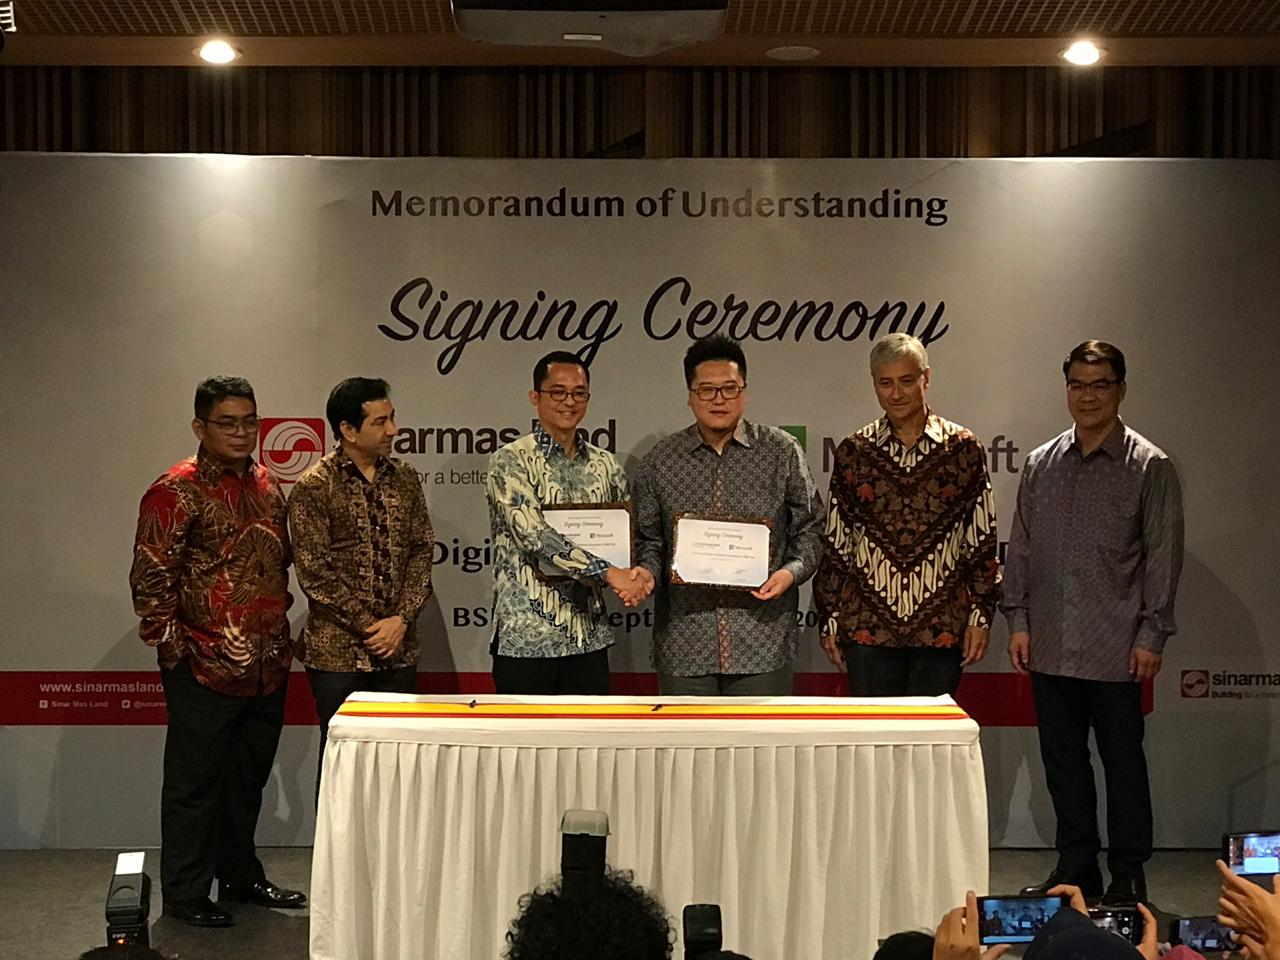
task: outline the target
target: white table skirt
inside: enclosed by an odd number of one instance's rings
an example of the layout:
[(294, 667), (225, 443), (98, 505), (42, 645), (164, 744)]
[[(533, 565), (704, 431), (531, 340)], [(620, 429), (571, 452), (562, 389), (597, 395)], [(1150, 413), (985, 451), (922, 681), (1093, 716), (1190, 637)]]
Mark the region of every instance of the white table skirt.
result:
[[(986, 794), (977, 725), (970, 720), (652, 720), (437, 719), (338, 716), (329, 726), (311, 880), (311, 955), (314, 960), (407, 960), (499, 957), (520, 897), (560, 869), (559, 818), (566, 808), (603, 809), (609, 817), (608, 861), (657, 894), (677, 921), (687, 902), (719, 903), (723, 912), (726, 945), (757, 960), (870, 956), (878, 938), (898, 930), (931, 926), (970, 889), (985, 893), (988, 867)], [(358, 694), (360, 701), (467, 702), (473, 698)], [(675, 698), (575, 698), (574, 703), (689, 703)], [(849, 706), (851, 700), (785, 699), (718, 702)], [(559, 703), (556, 699), (486, 697), (483, 702)], [(949, 698), (879, 702), (951, 705)]]

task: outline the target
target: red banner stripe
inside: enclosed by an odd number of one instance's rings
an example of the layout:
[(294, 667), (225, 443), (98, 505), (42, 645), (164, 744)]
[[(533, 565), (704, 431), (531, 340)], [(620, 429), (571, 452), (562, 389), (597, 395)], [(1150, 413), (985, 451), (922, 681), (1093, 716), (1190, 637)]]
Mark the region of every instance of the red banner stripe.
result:
[[(158, 671), (0, 671), (0, 726), (67, 725), (110, 726), (165, 724), (166, 715)], [(1027, 727), (1036, 725), (1029, 678), (1015, 673), (965, 673), (957, 697), (958, 704), (983, 727)], [(495, 692), (490, 672), (419, 672), (416, 690), (428, 694), (483, 694)], [(317, 720), (309, 686), (300, 672), (293, 673), (287, 694), (285, 723), (292, 725), (315, 725)], [(794, 689), (799, 696), (843, 696), (847, 690), (844, 674), (832, 672), (797, 673)], [(655, 673), (614, 673), (610, 681), (615, 695), (654, 696), (659, 692)], [(1143, 684), (1143, 711), (1150, 714), (1154, 706), (1152, 684)]]

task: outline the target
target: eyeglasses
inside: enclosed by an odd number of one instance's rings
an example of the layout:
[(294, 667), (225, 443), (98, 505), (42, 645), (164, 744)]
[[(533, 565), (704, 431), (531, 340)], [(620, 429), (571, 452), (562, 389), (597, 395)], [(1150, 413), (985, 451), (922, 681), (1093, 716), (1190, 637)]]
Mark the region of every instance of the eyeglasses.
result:
[(1105, 393), (1120, 381), (1114, 379), (1101, 379), (1092, 381), (1067, 380), (1067, 391), (1076, 395), (1092, 394), (1100, 395)]
[(226, 435), (234, 435), (238, 433), (253, 434), (259, 430), (259, 418), (254, 416), (241, 419), (231, 418), (212, 420), (201, 418), (205, 424)]
[(704, 401), (712, 401), (718, 395), (726, 400), (733, 400), (739, 397), (747, 384), (730, 383), (719, 386), (705, 384), (691, 389), (698, 399)]
[(578, 388), (571, 391), (563, 387), (554, 387), (547, 390), (536, 390), (541, 394), (546, 394), (552, 398), (552, 400), (558, 403), (563, 403), (570, 399), (577, 403), (585, 403), (589, 400), (590, 394), (588, 390), (582, 388)]

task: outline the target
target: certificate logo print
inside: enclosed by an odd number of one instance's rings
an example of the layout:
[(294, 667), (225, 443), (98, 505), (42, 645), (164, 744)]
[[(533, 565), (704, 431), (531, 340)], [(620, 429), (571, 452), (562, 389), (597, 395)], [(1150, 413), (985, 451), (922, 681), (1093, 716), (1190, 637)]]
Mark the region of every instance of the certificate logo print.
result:
[(325, 422), (317, 418), (261, 418), (259, 458), (281, 485), (293, 484), (303, 473), (323, 456), (325, 449)]
[(1207, 670), (1183, 670), (1181, 674), (1181, 694), (1183, 698), (1208, 698), (1210, 691), (1210, 678)]

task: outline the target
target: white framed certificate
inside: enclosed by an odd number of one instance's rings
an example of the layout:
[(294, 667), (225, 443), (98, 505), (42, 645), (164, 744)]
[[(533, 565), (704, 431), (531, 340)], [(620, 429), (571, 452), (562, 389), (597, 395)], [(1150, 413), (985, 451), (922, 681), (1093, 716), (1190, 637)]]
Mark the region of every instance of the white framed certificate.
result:
[[(630, 503), (608, 503), (604, 504), (543, 504), (542, 510), (543, 517), (549, 525), (576, 546), (624, 570), (632, 567), (632, 516)], [(548, 577), (565, 577), (564, 571), (544, 561), (540, 565), (541, 572)]]
[(684, 514), (676, 519), (673, 534), (672, 563), (672, 583), (716, 586), (750, 590), (758, 588), (768, 579), (771, 525), (764, 519), (745, 519)]

